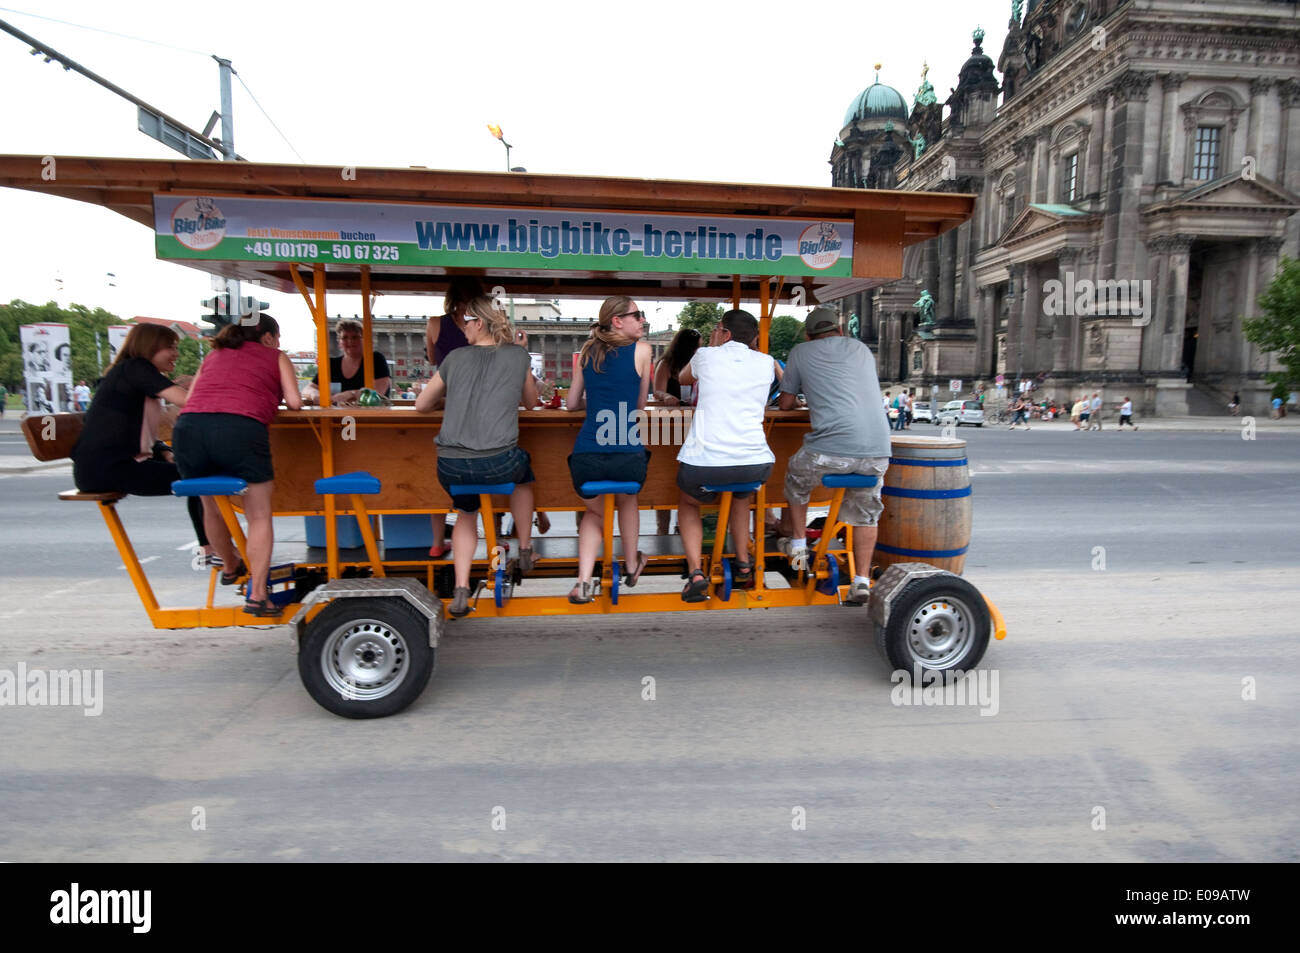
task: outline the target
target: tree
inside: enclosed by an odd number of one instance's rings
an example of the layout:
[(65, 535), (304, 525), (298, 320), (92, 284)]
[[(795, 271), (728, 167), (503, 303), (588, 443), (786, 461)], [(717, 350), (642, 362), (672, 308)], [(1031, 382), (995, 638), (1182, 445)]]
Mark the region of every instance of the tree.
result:
[[(21, 390), (23, 378), (20, 332), (20, 326), (36, 323), (59, 323), (69, 326), (70, 361), (73, 382), (85, 380), (91, 383), (100, 377), (109, 357), (107, 327), (121, 323), (117, 316), (100, 308), (90, 309), (83, 305), (73, 304), (65, 310), (52, 301), (38, 306), (16, 299), (6, 306), (0, 306), (0, 380), (10, 390)], [(100, 341), (98, 351), (96, 347), (96, 335)]]
[(769, 352), (770, 356), (783, 362), (787, 361), (790, 350), (798, 343), (804, 339), (803, 323), (791, 316), (783, 315), (772, 318), (769, 330)]
[(678, 321), (680, 328), (693, 328), (700, 333), (702, 339), (706, 342), (724, 313), (720, 305), (707, 302), (690, 302), (678, 313)]
[(1300, 384), (1300, 261), (1283, 257), (1277, 273), (1267, 289), (1258, 299), (1261, 316), (1244, 322), (1245, 337), (1266, 352), (1275, 353), (1283, 371), (1269, 373), (1266, 378), (1278, 388), (1285, 390)]

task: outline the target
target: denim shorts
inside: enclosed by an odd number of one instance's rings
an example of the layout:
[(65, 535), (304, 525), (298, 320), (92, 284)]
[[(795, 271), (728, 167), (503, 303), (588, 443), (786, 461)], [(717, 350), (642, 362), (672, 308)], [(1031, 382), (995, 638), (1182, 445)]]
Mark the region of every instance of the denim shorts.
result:
[[(440, 455), (437, 459), (437, 475), (440, 483), (449, 494), (451, 485), (468, 484), (532, 483), (535, 479), (531, 466), (530, 457), (527, 451), (515, 447), (502, 453), (487, 457), (469, 458), (448, 457)], [(475, 513), (480, 509), (480, 497), (476, 495), (452, 496), (454, 508), (462, 512)]]

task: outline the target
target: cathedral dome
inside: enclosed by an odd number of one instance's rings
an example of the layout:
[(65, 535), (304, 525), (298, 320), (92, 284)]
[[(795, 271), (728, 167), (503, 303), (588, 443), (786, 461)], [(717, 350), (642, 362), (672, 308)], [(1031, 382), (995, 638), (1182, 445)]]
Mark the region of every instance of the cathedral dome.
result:
[(908, 114), (906, 103), (902, 95), (894, 88), (882, 84), (878, 80), (859, 94), (850, 106), (845, 115), (844, 125), (847, 126), (859, 120), (897, 120), (906, 124)]

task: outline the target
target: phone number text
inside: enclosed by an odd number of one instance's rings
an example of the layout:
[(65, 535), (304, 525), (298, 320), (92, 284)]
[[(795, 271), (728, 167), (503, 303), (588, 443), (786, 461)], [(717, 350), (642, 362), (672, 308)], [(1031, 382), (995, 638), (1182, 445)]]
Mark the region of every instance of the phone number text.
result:
[(323, 244), (311, 242), (257, 241), (248, 243), (244, 247), (245, 253), (258, 257), (301, 260), (331, 259), (335, 261), (371, 261), (398, 262), (400, 258), (400, 247), (396, 245), (372, 244)]

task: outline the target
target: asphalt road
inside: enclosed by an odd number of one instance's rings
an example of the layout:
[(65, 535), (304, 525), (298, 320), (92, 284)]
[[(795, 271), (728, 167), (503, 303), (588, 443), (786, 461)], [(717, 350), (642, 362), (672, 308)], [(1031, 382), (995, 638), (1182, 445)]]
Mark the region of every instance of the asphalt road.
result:
[[(71, 481), (67, 470), (0, 476), (0, 667), (103, 669), (103, 714), (87, 718), (79, 708), (0, 706), (0, 860), (462, 859), (1109, 860), (1300, 860), (1299, 630), (1293, 601), (1300, 558), (1300, 438), (1286, 433), (1243, 442), (1237, 434), (1019, 432), (967, 429), (975, 490), (975, 530), (966, 575), (1004, 610), (1010, 635), (990, 648), (982, 667), (999, 675), (996, 715), (971, 706), (896, 706), (888, 666), (876, 654), (860, 610), (828, 609), (629, 617), (607, 625), (556, 618), (473, 622), (447, 634), (430, 687), (410, 710), (392, 719), (352, 723), (325, 713), (301, 690), (287, 628), (157, 632), (148, 625), (95, 508), (53, 500)], [(164, 604), (197, 602), (183, 509), (173, 500), (130, 500), (120, 510)], [(301, 528), (285, 524), (283, 552), (291, 557)], [(655, 700), (643, 699), (644, 677), (655, 678)]]

